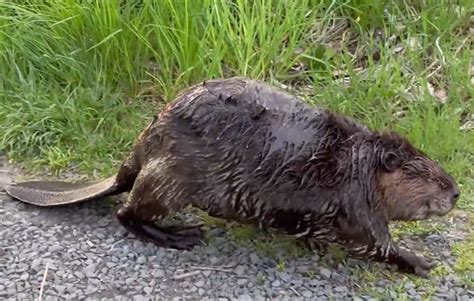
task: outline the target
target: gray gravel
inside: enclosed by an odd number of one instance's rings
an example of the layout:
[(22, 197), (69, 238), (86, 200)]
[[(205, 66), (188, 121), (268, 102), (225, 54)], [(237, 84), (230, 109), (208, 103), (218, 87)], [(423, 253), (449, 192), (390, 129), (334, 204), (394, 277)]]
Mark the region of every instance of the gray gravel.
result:
[[(377, 300), (377, 296), (390, 296), (394, 298), (401, 294), (413, 300), (420, 300), (424, 290), (395, 272), (391, 277), (381, 277), (375, 280), (362, 276), (367, 263), (351, 259), (339, 264), (328, 255), (312, 255), (302, 258), (292, 258), (284, 261), (284, 269), (278, 268), (276, 259), (264, 256), (249, 244), (248, 248), (232, 241), (221, 228), (211, 230), (212, 243), (187, 252), (158, 248), (149, 243), (144, 243), (127, 234), (115, 218), (116, 203), (100, 201), (59, 208), (41, 209), (11, 200), (2, 193), (0, 200), (0, 300), (32, 300), (38, 297), (43, 282), (42, 296), (46, 300), (73, 299), (108, 300), (189, 300), (327, 300), (330, 296), (337, 300)], [(436, 290), (431, 300), (469, 300), (474, 298), (473, 291), (466, 288), (457, 274), (435, 278)], [(449, 251), (450, 242), (463, 237), (458, 233), (436, 233), (422, 239), (432, 252), (445, 260), (449, 266), (454, 261)], [(2, 160), (0, 164), (0, 187), (12, 181), (12, 168)], [(371, 287), (370, 292), (360, 293), (360, 286)], [(405, 293), (396, 292), (392, 287), (403, 288)], [(453, 231), (464, 228), (460, 223)], [(413, 244), (418, 243), (415, 239), (407, 241)]]

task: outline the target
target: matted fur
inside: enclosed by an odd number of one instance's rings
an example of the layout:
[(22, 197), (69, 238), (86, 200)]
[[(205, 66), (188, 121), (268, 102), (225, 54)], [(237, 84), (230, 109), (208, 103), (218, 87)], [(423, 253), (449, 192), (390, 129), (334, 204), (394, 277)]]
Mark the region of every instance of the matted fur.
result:
[[(121, 167), (110, 189), (100, 188), (110, 194), (130, 191), (129, 199), (117, 213), (120, 222), (131, 232), (160, 246), (187, 249), (199, 244), (201, 232), (194, 227), (166, 228), (155, 224), (189, 205), (197, 206), (212, 216), (254, 224), (268, 231), (278, 231), (315, 244), (338, 243), (346, 247), (352, 256), (392, 263), (407, 271), (426, 277), (432, 265), (423, 258), (400, 248), (392, 241), (388, 228), (389, 220), (411, 220), (446, 214), (454, 205), (459, 193), (456, 183), (440, 166), (398, 134), (373, 131), (351, 119), (322, 108), (313, 107), (295, 97), (262, 82), (241, 78), (230, 78), (203, 82), (186, 89), (157, 116), (138, 137), (134, 148)], [(28, 189), (20, 183), (11, 191), (22, 192), (22, 200), (31, 203), (42, 194)], [(71, 202), (88, 198), (82, 194), (80, 198), (71, 196)]]

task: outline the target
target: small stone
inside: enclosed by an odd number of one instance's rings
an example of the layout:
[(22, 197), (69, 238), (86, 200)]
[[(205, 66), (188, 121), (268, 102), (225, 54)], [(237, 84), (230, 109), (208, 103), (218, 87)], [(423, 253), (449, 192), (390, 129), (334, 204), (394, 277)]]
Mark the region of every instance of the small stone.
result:
[(255, 253), (251, 253), (250, 256), (250, 260), (254, 265), (258, 263), (260, 260), (259, 256)]
[(161, 269), (158, 269), (153, 272), (155, 277), (160, 278), (164, 277), (165, 275), (165, 271)]
[(237, 285), (241, 287), (245, 286), (248, 282), (248, 280), (246, 279), (238, 279), (237, 281)]
[(245, 275), (248, 270), (247, 266), (243, 265), (240, 265), (236, 267), (234, 271), (237, 275), (241, 276)]
[(198, 295), (201, 296), (205, 294), (205, 290), (203, 288), (199, 288), (198, 291)]
[(42, 262), (42, 260), (38, 258), (36, 259), (34, 259), (31, 264), (31, 268), (37, 271), (38, 271), (40, 266)]
[(434, 235), (430, 235), (425, 238), (426, 242), (429, 243), (433, 244), (434, 243), (438, 243), (443, 241), (444, 239), (441, 235), (433, 234)]
[(142, 264), (146, 263), (146, 258), (145, 256), (141, 256), (137, 258), (136, 263), (138, 264)]
[(329, 269), (325, 268), (320, 268), (319, 272), (321, 276), (322, 276), (327, 279), (329, 279), (330, 278), (332, 273)]
[(291, 280), (291, 283), (293, 283), (293, 286), (298, 287), (302, 286), (303, 284), (303, 280), (299, 279), (295, 279)]
[(188, 293), (193, 293), (197, 291), (198, 289), (194, 286), (191, 287), (184, 290), (184, 292), (190, 294)]
[(200, 280), (198, 281), (194, 284), (196, 287), (204, 287), (205, 286), (205, 282), (202, 280)]
[(306, 290), (300, 293), (304, 296), (303, 297), (307, 298), (311, 298), (312, 296), (312, 292), (308, 290)]
[(217, 266), (215, 265), (220, 265), (222, 263), (222, 259), (215, 256), (213, 256), (209, 258), (209, 260), (211, 264), (212, 265)]
[(249, 295), (245, 294), (244, 295), (240, 295), (238, 298), (239, 301), (251, 301), (252, 299)]
[(282, 283), (278, 280), (276, 280), (271, 283), (272, 287), (279, 287), (281, 284)]
[(106, 266), (109, 268), (112, 268), (116, 266), (117, 265), (113, 262), (106, 262)]
[(62, 250), (64, 248), (60, 245), (54, 244), (56, 245), (54, 245), (50, 247), (49, 247), (48, 251), (52, 253), (58, 252)]
[(296, 267), (296, 271), (299, 273), (308, 273), (311, 269), (311, 267), (307, 265), (301, 265)]
[(257, 294), (256, 293), (254, 300), (259, 301), (266, 301), (265, 297), (261, 296), (263, 295)]
[(93, 294), (94, 293), (98, 291), (98, 287), (93, 286), (89, 286), (85, 289), (84, 293), (87, 295)]
[(278, 272), (278, 276), (282, 279), (281, 280), (285, 282), (289, 282), (291, 278), (291, 277), (288, 273), (284, 272), (280, 272), (279, 274)]
[(81, 279), (84, 278), (84, 274), (81, 272), (78, 271), (74, 272), (74, 275), (79, 278)]
[(58, 270), (58, 269), (55, 264), (50, 262), (48, 266), (48, 269), (51, 270), (55, 271)]
[(87, 266), (84, 270), (85, 275), (89, 278), (91, 277), (95, 277), (95, 265), (91, 265)]
[(130, 278), (126, 278), (125, 281), (126, 284), (130, 284), (136, 281), (136, 278), (134, 277), (128, 277)]
[(31, 296), (25, 293), (18, 293), (16, 296), (17, 300), (26, 300)]
[(185, 288), (190, 286), (192, 284), (190, 282), (185, 280), (185, 281), (182, 282), (181, 286)]
[(149, 295), (150, 294), (153, 292), (153, 288), (151, 287), (145, 287), (144, 290), (145, 293)]
[(134, 301), (142, 301), (147, 299), (141, 295), (135, 295), (133, 298)]
[(336, 286), (334, 290), (337, 292), (341, 292), (340, 293), (348, 291), (347, 290), (347, 288), (342, 286)]

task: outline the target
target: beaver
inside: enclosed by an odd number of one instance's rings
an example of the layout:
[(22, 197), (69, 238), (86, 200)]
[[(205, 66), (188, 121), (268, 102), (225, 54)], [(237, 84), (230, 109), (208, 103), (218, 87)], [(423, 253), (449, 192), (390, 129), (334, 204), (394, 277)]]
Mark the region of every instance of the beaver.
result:
[(24, 202), (39, 206), (52, 206), (76, 203), (121, 193), (128, 192), (128, 199), (118, 210), (116, 215), (121, 224), (138, 238), (150, 241), (161, 247), (185, 250), (203, 244), (202, 227), (186, 225), (166, 227), (160, 222), (189, 205), (199, 208), (214, 217), (255, 225), (266, 231), (275, 231), (319, 246), (333, 243), (345, 246), (349, 256), (397, 265), (401, 271), (427, 277), (434, 264), (425, 258), (399, 246), (392, 240), (388, 226), (391, 220), (418, 220), (445, 215), (453, 208), (460, 193), (456, 182), (441, 166), (399, 134), (392, 131), (375, 131), (347, 116), (308, 103), (291, 94), (264, 82), (243, 77), (232, 77), (208, 80), (185, 89), (154, 118), (137, 138), (132, 150), (115, 175), (96, 183), (70, 183), (58, 181), (31, 181), (14, 184), (5, 189), (9, 196)]

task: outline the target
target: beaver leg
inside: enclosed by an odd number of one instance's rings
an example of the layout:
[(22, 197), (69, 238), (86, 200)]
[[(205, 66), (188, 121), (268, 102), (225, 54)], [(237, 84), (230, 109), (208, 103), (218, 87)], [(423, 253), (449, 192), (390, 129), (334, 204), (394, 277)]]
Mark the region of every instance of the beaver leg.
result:
[(117, 216), (121, 224), (130, 232), (139, 238), (153, 243), (160, 247), (170, 248), (184, 250), (189, 250), (198, 245), (203, 244), (202, 237), (203, 236), (202, 231), (199, 226), (179, 227), (160, 227), (153, 222), (142, 218), (134, 214), (133, 209), (123, 207), (117, 212)]
[(366, 259), (397, 265), (399, 269), (406, 272), (413, 273), (425, 278), (428, 277), (429, 270), (433, 268), (434, 264), (428, 262), (424, 257), (416, 255), (414, 252), (398, 247), (392, 239), (387, 226), (382, 226), (378, 229), (379, 233), (385, 234), (375, 237), (369, 231), (365, 231), (363, 227), (351, 224), (344, 217), (337, 220), (339, 225), (338, 243), (345, 246), (350, 256), (355, 258)]
[(428, 278), (428, 272), (436, 265), (429, 262), (422, 256), (418, 256), (413, 252), (399, 247), (392, 242), (383, 246), (376, 246), (373, 244), (368, 245), (354, 244), (348, 248), (349, 253), (352, 257), (369, 259), (380, 262), (397, 265), (401, 271), (412, 273), (424, 278)]
[(416, 255), (414, 252), (406, 250), (397, 246), (391, 239), (390, 234), (381, 242), (373, 239), (367, 232), (358, 231), (357, 227), (353, 227), (351, 232), (345, 232), (343, 238), (340, 242), (341, 244), (345, 245), (350, 256), (356, 258), (374, 260), (374, 261), (397, 265), (400, 270), (407, 272), (416, 274), (427, 279), (429, 270), (433, 268), (434, 264), (429, 263), (424, 257)]
[(139, 238), (152, 242), (157, 246), (176, 249), (192, 249), (194, 246), (203, 244), (202, 238), (203, 234), (199, 226), (181, 226), (163, 227), (154, 223), (158, 222), (182, 209), (187, 203), (183, 201), (183, 188), (174, 180), (160, 175), (158, 171), (149, 167), (141, 171), (138, 176), (130, 193), (127, 203), (117, 211), (117, 217), (121, 224), (130, 232)]

